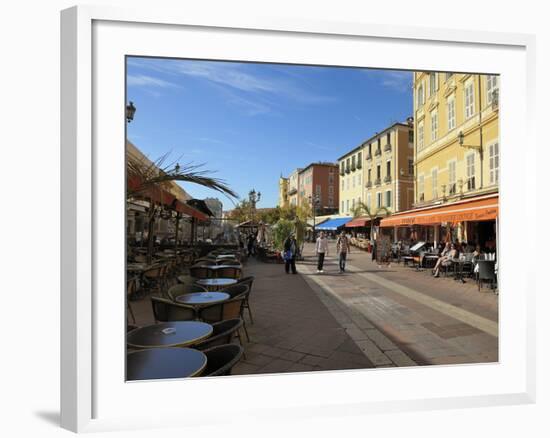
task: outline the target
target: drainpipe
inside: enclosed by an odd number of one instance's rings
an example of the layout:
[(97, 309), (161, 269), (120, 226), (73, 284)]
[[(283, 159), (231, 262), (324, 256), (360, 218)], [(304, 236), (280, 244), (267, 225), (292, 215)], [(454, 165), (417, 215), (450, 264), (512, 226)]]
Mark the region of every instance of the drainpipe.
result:
[(483, 164), (483, 141), (482, 118), (482, 105), (481, 82), (481, 75), (478, 75), (478, 82), (479, 104), (479, 126), (480, 148), (480, 189), (483, 189), (483, 175), (484, 171)]

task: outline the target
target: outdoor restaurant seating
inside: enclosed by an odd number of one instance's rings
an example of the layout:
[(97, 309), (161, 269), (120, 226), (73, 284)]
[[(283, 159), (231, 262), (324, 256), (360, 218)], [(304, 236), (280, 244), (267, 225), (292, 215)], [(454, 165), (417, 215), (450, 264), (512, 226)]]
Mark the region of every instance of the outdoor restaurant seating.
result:
[(145, 283), (145, 288), (149, 290), (150, 292), (154, 291), (161, 294), (165, 283), (166, 269), (166, 265), (156, 265), (148, 269), (143, 272), (143, 276)]
[(155, 296), (151, 296), (151, 301), (154, 317), (156, 322), (181, 321), (193, 320), (197, 318), (197, 313), (195, 307), (186, 305), (185, 304), (175, 303), (171, 300)]
[(213, 276), (220, 278), (228, 278), (237, 279), (241, 277), (241, 272), (242, 274), (241, 268), (236, 266), (227, 266), (225, 267), (221, 267), (215, 271), (215, 275)]
[(250, 295), (252, 291), (252, 288), (255, 277), (253, 276), (249, 276), (242, 278), (238, 281), (237, 285), (244, 284), (245, 284), (249, 286), (249, 290), (246, 296), (246, 299), (243, 306), (243, 312), (245, 308), (248, 312), (251, 324), (253, 324), (253, 319), (250, 305), (249, 300)]
[(248, 285), (244, 284), (237, 284), (229, 286), (223, 288), (223, 292), (228, 293), (232, 299), (233, 298), (239, 296), (242, 294), (249, 292), (250, 289)]
[(167, 292), (168, 297), (174, 302), (177, 296), (190, 293), (205, 292), (208, 290), (200, 285), (194, 284), (177, 284), (170, 287)]
[(210, 337), (194, 345), (195, 349), (204, 350), (219, 345), (230, 344), (240, 328), (243, 324), (243, 322), (239, 317), (238, 319), (231, 319), (212, 324), (213, 331)]
[(195, 278), (197, 279), (201, 279), (210, 278), (214, 277), (214, 272), (207, 267), (205, 266), (192, 266), (189, 270), (190, 275)]
[(244, 352), (244, 350), (242, 346), (235, 344), (228, 344), (213, 347), (203, 351), (207, 358), (207, 364), (201, 375), (201, 376), (206, 377), (228, 375), (230, 375), (233, 366), (237, 364)]
[(495, 265), (495, 260), (480, 260), (477, 262), (478, 266), (477, 279), (478, 286), (478, 290), (481, 290), (482, 283), (487, 282), (491, 283), (491, 288), (493, 288), (496, 282)]
[(131, 306), (130, 301), (130, 300), (136, 292), (137, 288), (137, 279), (134, 277), (127, 279), (127, 295), (126, 299), (127, 303), (127, 308), (132, 318), (133, 323), (135, 324), (136, 320), (135, 315)]
[[(245, 293), (240, 295), (226, 301), (205, 306), (199, 309), (199, 319), (208, 323), (214, 323), (229, 319), (241, 318), (243, 313), (244, 303), (246, 299)], [(251, 341), (245, 324), (243, 322), (243, 328), (248, 341)]]

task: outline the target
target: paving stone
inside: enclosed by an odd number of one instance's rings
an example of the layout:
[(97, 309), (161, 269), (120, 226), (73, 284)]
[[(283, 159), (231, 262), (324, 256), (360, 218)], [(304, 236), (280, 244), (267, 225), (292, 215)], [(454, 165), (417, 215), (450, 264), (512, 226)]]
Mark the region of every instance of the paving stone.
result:
[(401, 367), (402, 366), (415, 366), (418, 364), (400, 350), (388, 350), (383, 353), (389, 357), (392, 362), (397, 366)]

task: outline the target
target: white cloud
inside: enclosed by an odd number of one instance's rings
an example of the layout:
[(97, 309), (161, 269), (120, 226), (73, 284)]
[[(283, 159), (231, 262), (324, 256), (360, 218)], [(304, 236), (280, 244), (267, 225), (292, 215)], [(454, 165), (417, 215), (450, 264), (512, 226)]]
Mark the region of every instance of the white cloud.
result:
[(159, 78), (153, 77), (146, 75), (136, 74), (138, 75), (127, 75), (127, 85), (137, 87), (155, 87), (162, 88), (177, 87), (177, 85)]

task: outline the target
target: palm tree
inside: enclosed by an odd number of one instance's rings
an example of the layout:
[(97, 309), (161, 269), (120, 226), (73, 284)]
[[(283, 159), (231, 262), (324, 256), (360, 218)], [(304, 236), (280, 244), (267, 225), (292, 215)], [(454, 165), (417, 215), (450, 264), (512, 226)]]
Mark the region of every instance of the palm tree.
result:
[[(382, 212), (386, 216), (390, 216), (391, 212), (387, 207), (383, 206), (377, 208), (376, 210), (372, 209), (367, 205), (361, 201), (352, 209), (353, 217), (356, 218), (365, 215), (369, 217), (370, 224), (372, 229), (374, 222), (374, 220), (382, 215)], [(372, 232), (371, 233), (371, 243), (373, 239)]]
[(164, 187), (168, 188), (171, 181), (176, 181), (189, 182), (210, 188), (233, 198), (238, 198), (238, 195), (226, 184), (224, 180), (207, 176), (211, 172), (207, 170), (200, 170), (205, 164), (195, 164), (189, 163), (181, 166), (176, 162), (166, 163), (169, 154), (165, 154), (156, 160), (152, 162), (146, 159), (142, 159), (129, 155), (127, 158), (127, 178), (135, 180), (138, 184), (127, 188), (127, 199), (134, 197), (138, 197), (150, 189), (157, 187)]

